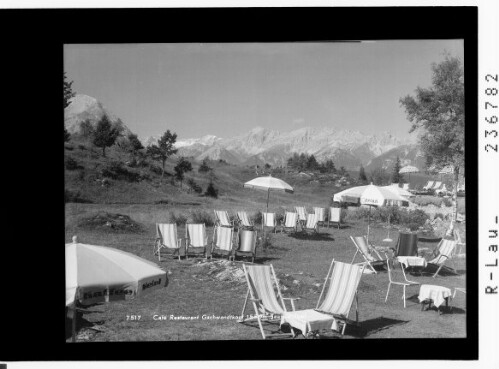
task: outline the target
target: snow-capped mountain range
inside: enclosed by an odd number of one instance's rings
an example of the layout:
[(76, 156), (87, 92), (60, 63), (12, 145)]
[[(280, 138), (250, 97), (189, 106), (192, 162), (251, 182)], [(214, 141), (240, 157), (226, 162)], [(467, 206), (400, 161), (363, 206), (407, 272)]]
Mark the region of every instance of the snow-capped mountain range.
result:
[[(424, 165), (424, 160), (415, 136), (405, 139), (399, 138), (388, 132), (384, 132), (374, 135), (368, 135), (356, 130), (341, 130), (331, 126), (318, 129), (307, 127), (285, 132), (260, 127), (256, 127), (235, 137), (227, 138), (222, 138), (212, 135), (207, 135), (197, 138), (178, 139), (175, 146), (179, 149), (177, 155), (188, 157), (200, 161), (206, 158), (213, 160), (224, 160), (229, 163), (240, 165), (261, 165), (268, 163), (275, 167), (285, 165), (289, 157), (296, 153), (313, 154), (319, 162), (331, 159), (337, 167), (343, 166), (348, 169), (358, 170), (361, 164), (367, 169), (378, 167), (391, 168), (398, 155), (403, 165), (414, 165), (421, 169)], [(120, 128), (124, 136), (132, 132), (117, 116), (105, 108), (103, 104), (93, 97), (79, 94), (71, 99), (71, 103), (65, 110), (65, 125), (70, 134), (77, 134), (81, 132), (81, 124), (87, 119), (94, 127), (105, 113), (114, 125)], [(142, 139), (144, 146), (156, 143), (160, 136), (155, 136)]]
[[(369, 166), (370, 162), (377, 157), (391, 151), (397, 152), (397, 148), (404, 147), (401, 153), (417, 150), (414, 139), (401, 139), (387, 132), (374, 135), (367, 135), (355, 130), (340, 130), (329, 127), (318, 129), (306, 127), (288, 132), (281, 132), (260, 127), (256, 127), (247, 132), (232, 138), (221, 138), (211, 135), (198, 138), (181, 139), (177, 141), (178, 155), (189, 157), (199, 160), (206, 158), (214, 160), (224, 160), (232, 164), (253, 165), (260, 165), (268, 163), (274, 166), (284, 165), (289, 157), (296, 153), (313, 154), (318, 161), (333, 160), (337, 166), (344, 166), (351, 169), (358, 169), (360, 165)], [(154, 143), (158, 138), (150, 138), (146, 140), (146, 144)], [(411, 153), (415, 159), (417, 153)], [(405, 162), (413, 162), (410, 158)]]

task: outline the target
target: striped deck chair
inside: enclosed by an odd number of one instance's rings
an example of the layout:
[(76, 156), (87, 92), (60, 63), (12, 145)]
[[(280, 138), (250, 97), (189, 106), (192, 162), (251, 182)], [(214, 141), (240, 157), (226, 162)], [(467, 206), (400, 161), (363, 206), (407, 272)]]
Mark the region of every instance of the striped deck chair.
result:
[(185, 255), (185, 249), (182, 248), (182, 239), (177, 238), (177, 225), (174, 223), (170, 224), (160, 223), (156, 223), (156, 236), (153, 253), (158, 255), (158, 260), (161, 261), (161, 249), (165, 249), (171, 252), (173, 256), (178, 255), (178, 259), (180, 260), (181, 254)]
[(270, 213), (262, 212), (262, 229), (263, 233), (265, 231), (265, 227), (270, 228), (276, 233), (276, 226), (277, 226), (275, 213)]
[(402, 297), (404, 305), (404, 308), (406, 308), (406, 287), (411, 286), (416, 286), (420, 285), (420, 283), (408, 280), (405, 273), (403, 265), (401, 265), (402, 273), (403, 273), (404, 281), (394, 281), (392, 278), (392, 269), (389, 265), (393, 263), (393, 258), (392, 260), (388, 259), (388, 257), (385, 253), (385, 257), (387, 258), (387, 266), (389, 279), (389, 283), (386, 296), (385, 299), (385, 304), (387, 301), (390, 290), (391, 285), (399, 285), (403, 286), (403, 295)]
[(210, 258), (212, 259), (213, 254), (227, 256), (229, 260), (233, 255), (233, 235), (234, 229), (221, 226), (216, 226), (214, 231)]
[[(238, 321), (241, 323), (257, 320), (263, 338), (283, 336), (295, 336), (293, 328), (290, 333), (276, 333), (266, 334), (263, 328), (263, 321), (273, 322), (280, 321), (280, 316), (287, 310), (283, 300), (290, 300), (293, 312), (295, 310), (294, 301), (297, 298), (283, 298), (279, 286), (274, 270), (272, 265), (251, 265), (243, 264), (246, 279), (248, 286), (246, 297), (241, 315), (244, 318)], [(249, 300), (253, 304), (255, 317), (245, 318), (245, 311)], [(277, 291), (277, 297), (274, 287), (274, 285)]]
[(208, 238), (206, 234), (206, 228), (204, 222), (199, 224), (186, 224), (186, 260), (189, 254), (192, 255), (198, 255), (203, 254), (206, 258), (209, 256), (207, 252), (211, 250), (208, 245)]
[(229, 227), (233, 227), (233, 222), (230, 221), (227, 211), (224, 211), (214, 210), (215, 216), (216, 217), (215, 226)]
[(305, 207), (295, 207), (295, 210), (298, 215), (298, 221), (301, 223), (299, 224), (303, 224), (306, 222), (307, 218), (307, 212)]
[(431, 189), (434, 185), (435, 182), (433, 181), (428, 181), (427, 184), (421, 189), (425, 191)]
[(336, 223), (338, 227), (338, 229), (340, 229), (341, 223), (341, 208), (337, 207), (331, 207), (329, 208), (328, 223), (328, 229), (330, 225), (330, 223)]
[[(343, 325), (341, 332), (343, 336), (347, 324), (353, 324), (358, 325), (358, 301), (357, 290), (365, 265), (355, 265), (338, 262), (333, 259), (327, 275), (325, 279), (324, 285), (316, 306), (316, 311), (333, 316), (337, 321)], [(354, 322), (348, 318), (354, 298), (356, 302), (356, 317)], [(322, 303), (321, 300), (329, 280), (329, 287)]]
[(234, 262), (236, 256), (248, 257), (252, 257), (252, 264), (256, 257), (256, 251), (258, 238), (258, 234), (256, 230), (249, 229), (239, 228), (236, 238), (236, 247), (233, 256)]
[(319, 226), (324, 226), (325, 218), (325, 210), (327, 209), (320, 207), (314, 207), (314, 212), (316, 216), (317, 221)]
[(317, 216), (314, 212), (314, 214), (307, 214), (307, 217), (305, 225), (302, 226), (302, 231), (305, 232), (313, 232), (318, 233), (318, 225)]
[[(428, 260), (428, 264), (427, 268), (430, 267), (437, 267), (437, 269), (433, 276), (434, 279), (444, 266), (447, 260), (450, 260), (451, 258), (457, 243), (457, 241), (455, 240), (442, 239), (432, 255), (430, 257), (431, 260)], [(450, 268), (446, 266), (446, 270), (447, 269), (455, 274), (457, 274), (454, 269), (456, 268)]]
[(356, 251), (352, 260), (351, 265), (353, 263), (357, 254), (359, 254), (363, 257), (365, 261), (358, 264), (367, 264), (372, 271), (376, 274), (377, 272), (374, 266), (381, 266), (386, 264), (387, 260), (382, 258), (378, 251), (372, 247), (368, 245), (367, 241), (365, 236), (359, 236), (355, 237), (351, 236), (350, 237), (356, 248)]
[(253, 228), (254, 226), (253, 222), (250, 219), (246, 211), (240, 211), (238, 213), (237, 211), (237, 216), (239, 227), (248, 228)]
[(289, 212), (287, 211), (284, 216), (284, 218), (281, 222), (281, 232), (282, 234), (284, 230), (289, 230), (295, 232), (297, 232), (298, 217), (298, 214), (294, 212)]
[(442, 182), (440, 181), (436, 181), (434, 185), (430, 189), (435, 191), (440, 189), (442, 186)]
[(418, 235), (415, 233), (400, 232), (398, 240), (395, 248), (391, 248), (394, 252), (394, 257), (401, 256), (418, 256)]

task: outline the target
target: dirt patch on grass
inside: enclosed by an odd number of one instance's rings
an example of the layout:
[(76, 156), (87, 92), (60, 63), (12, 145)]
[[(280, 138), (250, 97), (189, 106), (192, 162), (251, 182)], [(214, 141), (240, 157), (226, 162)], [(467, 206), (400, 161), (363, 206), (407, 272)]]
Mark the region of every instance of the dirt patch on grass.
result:
[(130, 218), (129, 216), (121, 214), (104, 212), (97, 212), (99, 213), (81, 219), (78, 223), (78, 227), (80, 227), (89, 230), (98, 230), (115, 232), (120, 233), (139, 233), (143, 231), (143, 227), (138, 223)]
[(241, 264), (226, 260), (217, 260), (211, 261), (201, 260), (192, 266), (200, 269), (200, 275), (206, 275), (213, 279), (221, 282), (225, 282), (239, 284), (246, 284), (245, 274)]

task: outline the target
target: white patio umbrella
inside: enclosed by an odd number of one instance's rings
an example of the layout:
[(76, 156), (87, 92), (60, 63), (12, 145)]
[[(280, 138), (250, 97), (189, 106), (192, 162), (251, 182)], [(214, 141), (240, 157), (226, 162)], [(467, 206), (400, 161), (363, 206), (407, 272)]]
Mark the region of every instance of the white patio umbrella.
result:
[(408, 191), (398, 186), (398, 184), (392, 184), (394, 185), (383, 186), (383, 188), (387, 188), (386, 189), (395, 193), (407, 199), (406, 200), (406, 201), (410, 201), (409, 199), (413, 197), (415, 197), (415, 195)]
[(403, 197), (392, 191), (391, 191), (384, 187), (376, 186), (371, 183), (370, 185), (353, 187), (340, 192), (333, 196), (333, 201), (344, 202), (350, 202), (354, 199), (357, 199), (360, 204), (369, 206), (368, 220), (367, 241), (369, 241), (370, 225), (370, 212), (372, 206), (383, 206), (396, 204), (403, 205), (407, 200)]
[(242, 186), (245, 188), (249, 188), (267, 191), (267, 202), (266, 209), (268, 213), (268, 205), (269, 201), (270, 191), (278, 191), (290, 193), (294, 193), (293, 188), (288, 184), (280, 179), (270, 176), (258, 177), (247, 182)]
[(419, 169), (417, 167), (413, 166), (405, 166), (399, 170), (399, 173), (402, 174), (409, 174), (409, 183), (410, 181), (410, 174), (413, 173), (419, 173)]
[(112, 248), (77, 243), (75, 235), (72, 242), (65, 245), (66, 277), (66, 306), (73, 309), (73, 342), (75, 341), (76, 301), (82, 305), (121, 300), (128, 300), (166, 286), (167, 282), (167, 272), (154, 263), (127, 252)]

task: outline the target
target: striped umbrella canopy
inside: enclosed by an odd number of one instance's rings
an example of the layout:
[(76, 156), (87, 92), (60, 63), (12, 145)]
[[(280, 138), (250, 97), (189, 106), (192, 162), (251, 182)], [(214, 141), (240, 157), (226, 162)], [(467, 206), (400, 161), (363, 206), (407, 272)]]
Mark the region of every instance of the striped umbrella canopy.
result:
[(282, 180), (268, 175), (270, 176), (258, 177), (247, 182), (242, 186), (245, 188), (249, 188), (267, 191), (267, 213), (268, 211), (268, 206), (270, 191), (278, 191), (290, 193), (294, 193), (293, 188), (288, 184)]
[(342, 202), (351, 202), (356, 199), (361, 205), (368, 205), (369, 207), (368, 222), (367, 239), (369, 242), (370, 224), (370, 215), (371, 207), (374, 206), (402, 205), (408, 201), (397, 193), (384, 187), (371, 184), (370, 185), (353, 187), (340, 192), (333, 196), (333, 201)]
[[(76, 302), (86, 306), (97, 303), (121, 300), (128, 300), (167, 286), (167, 272), (154, 263), (127, 252), (112, 248), (76, 243), (76, 237), (72, 237), (74, 242), (65, 245), (66, 277), (66, 306), (75, 309)], [(75, 321), (76, 314), (73, 314), (73, 342), (75, 339)]]

